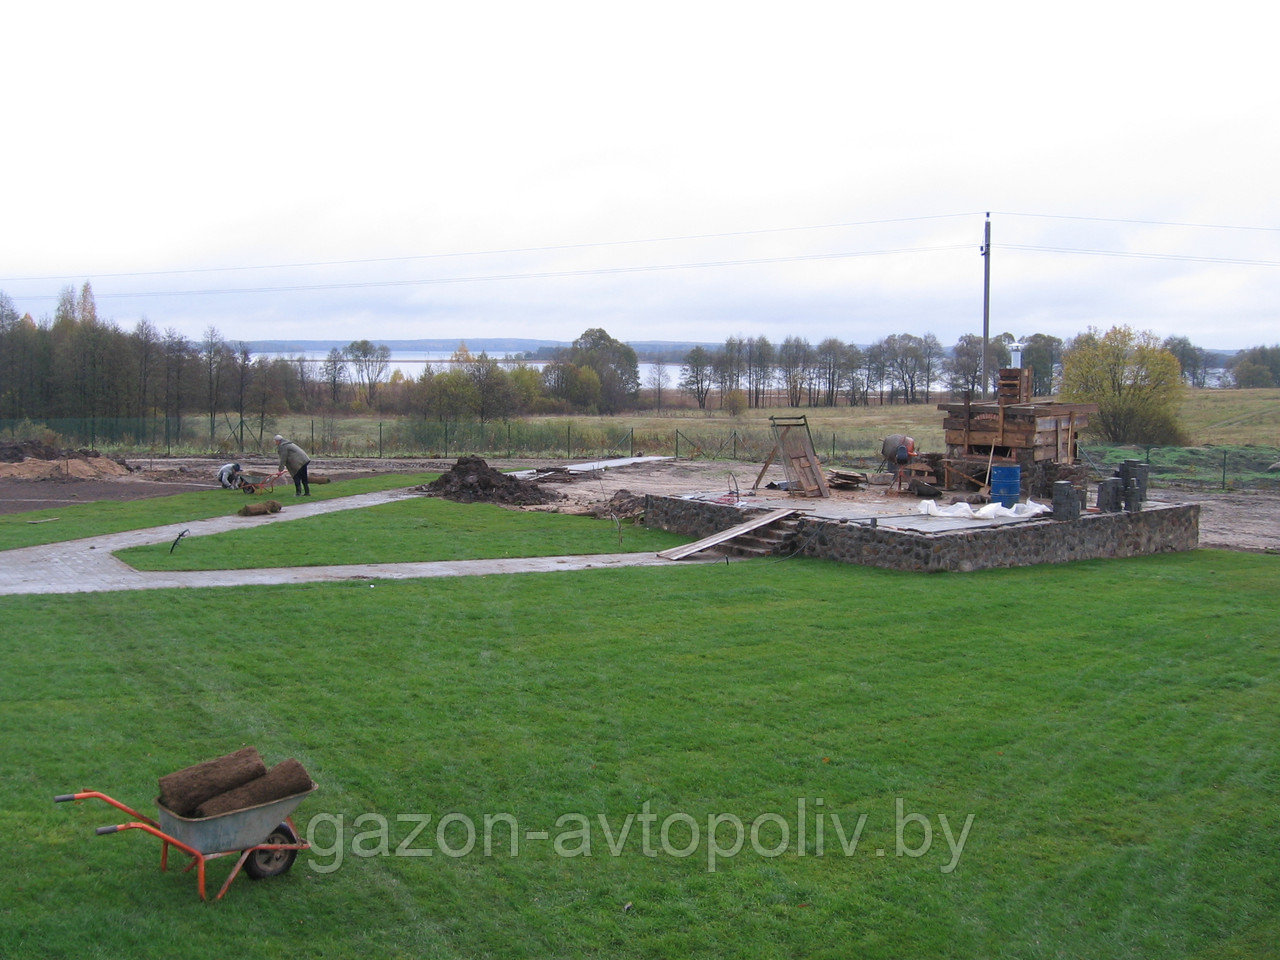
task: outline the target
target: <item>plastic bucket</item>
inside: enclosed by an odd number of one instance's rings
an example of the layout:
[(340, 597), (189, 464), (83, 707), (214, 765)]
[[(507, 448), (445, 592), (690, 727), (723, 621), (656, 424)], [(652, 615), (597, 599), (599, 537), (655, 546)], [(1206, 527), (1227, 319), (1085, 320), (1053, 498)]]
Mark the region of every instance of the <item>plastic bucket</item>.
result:
[(1001, 465), (992, 467), (990, 473), (991, 499), (1006, 507), (1010, 507), (1019, 502), (1021, 495), (1021, 474), (1020, 465)]

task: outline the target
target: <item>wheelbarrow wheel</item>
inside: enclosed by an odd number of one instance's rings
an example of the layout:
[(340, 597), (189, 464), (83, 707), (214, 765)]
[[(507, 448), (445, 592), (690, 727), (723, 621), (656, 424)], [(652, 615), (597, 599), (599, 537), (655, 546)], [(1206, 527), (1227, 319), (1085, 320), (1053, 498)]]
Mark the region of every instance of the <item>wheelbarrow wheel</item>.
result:
[[(299, 851), (292, 849), (264, 849), (252, 851), (245, 863), (245, 870), (253, 879), (263, 879), (284, 874), (292, 867)], [(297, 844), (299, 839), (287, 823), (281, 823), (262, 843), (277, 844)]]

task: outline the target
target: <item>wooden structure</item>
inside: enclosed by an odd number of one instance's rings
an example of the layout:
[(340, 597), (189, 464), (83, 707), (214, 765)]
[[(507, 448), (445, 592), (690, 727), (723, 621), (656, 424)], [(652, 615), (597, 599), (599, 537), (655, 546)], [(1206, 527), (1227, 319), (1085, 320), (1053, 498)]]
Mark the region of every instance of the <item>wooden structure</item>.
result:
[(789, 417), (769, 417), (775, 439), (775, 444), (756, 479), (752, 489), (758, 489), (768, 468), (777, 456), (781, 461), (787, 481), (788, 493), (794, 496), (818, 497), (825, 498), (830, 497), (830, 491), (813, 444), (806, 417), (801, 415)]
[(944, 431), (946, 450), (944, 486), (951, 488), (966, 480), (981, 486), (988, 482), (992, 464), (1021, 464), (1025, 478), (1038, 465), (1073, 464), (1077, 461), (1079, 432), (1088, 424), (1089, 416), (1098, 411), (1098, 405), (1087, 403), (1064, 403), (1030, 397), (1030, 369), (1001, 369), (995, 402), (964, 402), (939, 404), (938, 409), (945, 412)]

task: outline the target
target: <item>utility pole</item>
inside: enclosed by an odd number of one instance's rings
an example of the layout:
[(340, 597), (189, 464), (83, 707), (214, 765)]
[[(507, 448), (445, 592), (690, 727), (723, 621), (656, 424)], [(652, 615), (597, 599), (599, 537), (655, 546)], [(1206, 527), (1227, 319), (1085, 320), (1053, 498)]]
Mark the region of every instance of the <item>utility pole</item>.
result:
[(989, 331), (989, 304), (991, 249), (991, 232), (990, 213), (987, 211), (984, 232), (984, 244), (981, 251), (984, 261), (984, 286), (982, 346), (980, 375), (982, 384), (982, 399), (986, 401), (988, 390), (988, 377), (987, 366)]

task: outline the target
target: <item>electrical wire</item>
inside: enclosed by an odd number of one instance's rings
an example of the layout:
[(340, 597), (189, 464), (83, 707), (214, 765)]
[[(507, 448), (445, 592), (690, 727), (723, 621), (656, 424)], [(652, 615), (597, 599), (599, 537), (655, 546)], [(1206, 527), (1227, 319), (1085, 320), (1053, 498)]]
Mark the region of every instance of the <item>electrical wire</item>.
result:
[[(440, 259), (557, 251), (751, 236), (960, 218), (982, 215), (975, 213), (960, 213), (797, 226), (757, 229), (740, 231), (647, 238), (589, 242), (389, 257), (183, 269), (155, 271), (139, 271), (88, 275), (88, 279), (160, 276), (262, 270), (360, 265), (380, 263), (396, 263)], [(83, 279), (84, 273), (44, 276), (0, 278), (0, 283)]]
[[(627, 266), (577, 270), (389, 280), (278, 286), (132, 292), (128, 293), (95, 292), (95, 300), (146, 298), (180, 296), (200, 296), (323, 291), (538, 279), (567, 278), (621, 274), (830, 260), (934, 252), (969, 248), (971, 243), (933, 246), (774, 257)], [(57, 300), (57, 295), (12, 296), (14, 302)]]
[(1266, 266), (1280, 266), (1280, 261), (1222, 257), (1212, 257), (1193, 255), (1169, 254), (1056, 247), (1020, 244), (999, 244), (1000, 249), (1096, 256), (1101, 256), (1136, 259), (1197, 262), (1208, 263)]
[(1023, 213), (1003, 211), (993, 214), (1000, 216), (1047, 219), (1068, 220), (1091, 222), (1183, 227), (1190, 228), (1274, 232), (1280, 232), (1280, 227), (1254, 226), (1198, 223), (1122, 218), (1113, 218)]

